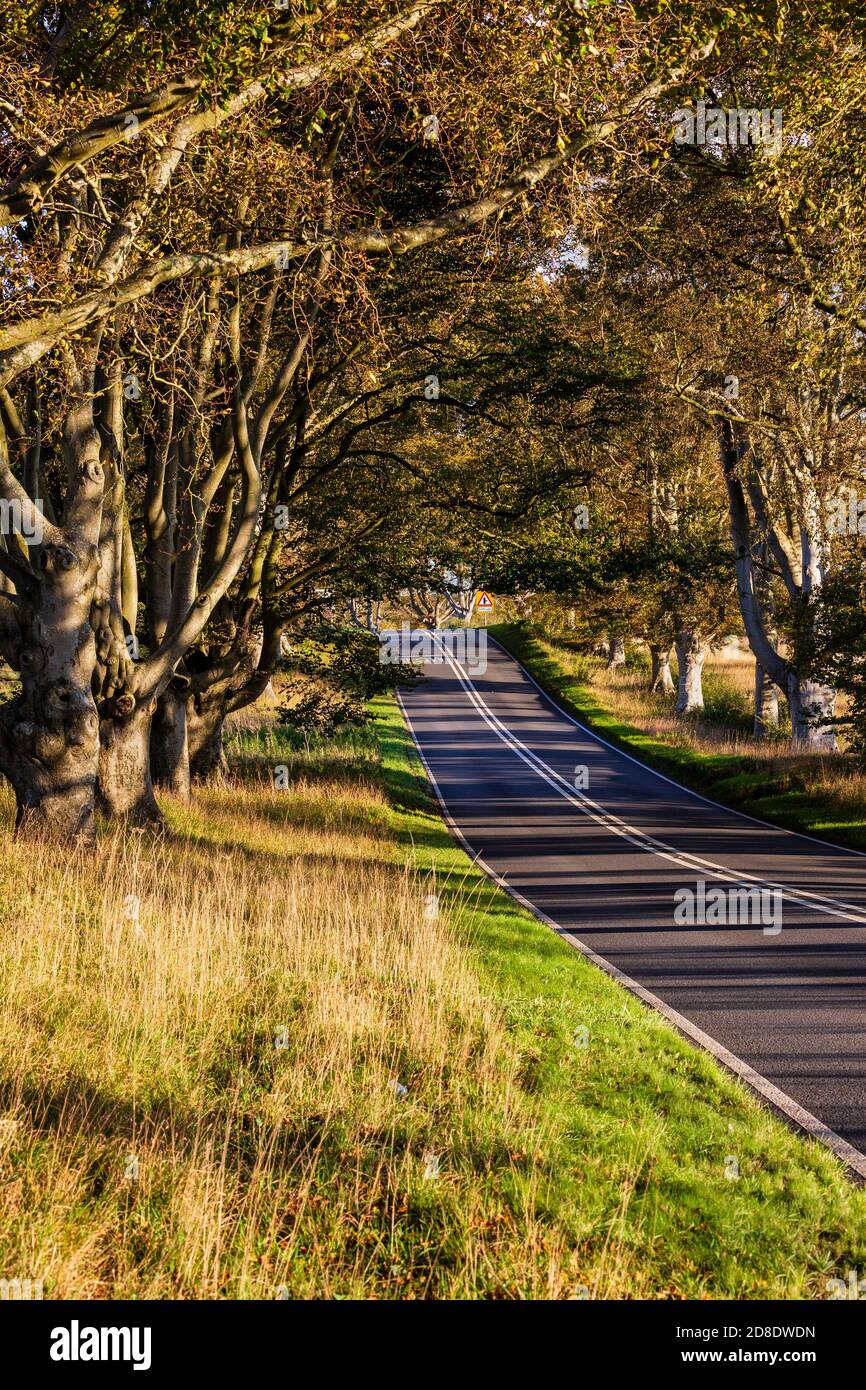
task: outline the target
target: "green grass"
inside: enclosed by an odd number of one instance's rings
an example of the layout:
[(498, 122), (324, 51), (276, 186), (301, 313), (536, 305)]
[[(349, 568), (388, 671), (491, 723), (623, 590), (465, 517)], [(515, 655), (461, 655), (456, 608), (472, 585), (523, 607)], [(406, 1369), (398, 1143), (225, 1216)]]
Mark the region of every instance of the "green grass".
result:
[[(830, 1268), (861, 1268), (866, 1258), (866, 1193), (849, 1183), (839, 1162), (820, 1145), (795, 1133), (761, 1106), (745, 1087), (490, 882), (453, 840), (441, 818), (399, 712), (386, 700), (376, 706), (384, 782), (393, 808), (394, 828), (411, 860), (429, 879), (506, 1018), (511, 1045), (519, 1051), (521, 1085), (535, 1114), (539, 1149), (531, 1172), (539, 1207), (580, 1254), (583, 1281), (591, 1296), (709, 1298), (824, 1298)], [(588, 1046), (575, 1045), (580, 1028), (587, 1029)]]
[[(483, 1299), (827, 1297), (827, 1278), (866, 1266), (866, 1199), (829, 1152), (772, 1117), (738, 1082), (492, 884), (450, 838), (394, 701), (380, 700), (372, 727), (308, 741), (284, 729), (239, 730), (231, 737), (232, 778), (199, 789), (191, 806), (166, 799), (167, 827), (158, 835), (105, 827), (98, 861), (7, 837), (0, 875), (0, 1277), (44, 1280), (46, 1298), (266, 1298)], [(0, 788), (0, 816), (7, 835), (14, 807)], [(275, 790), (273, 770), (288, 767), (288, 789)]]
[(678, 781), (726, 805), (789, 829), (802, 831), (831, 842), (866, 850), (866, 817), (863, 813), (862, 786), (855, 781), (855, 796), (847, 790), (854, 769), (849, 758), (838, 754), (841, 778), (833, 778), (833, 761), (814, 756), (795, 759), (751, 757), (746, 753), (714, 753), (690, 746), (687, 742), (667, 742), (625, 722), (603, 704), (603, 697), (590, 684), (591, 664), (518, 624), (491, 626), (490, 635), (516, 657), (557, 702), (610, 741)]

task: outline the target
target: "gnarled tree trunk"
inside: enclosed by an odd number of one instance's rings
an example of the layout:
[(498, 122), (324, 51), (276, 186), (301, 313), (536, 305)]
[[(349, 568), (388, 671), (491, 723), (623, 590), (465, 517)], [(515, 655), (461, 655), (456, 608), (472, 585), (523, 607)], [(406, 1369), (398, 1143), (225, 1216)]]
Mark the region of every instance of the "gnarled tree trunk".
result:
[(48, 523), (10, 471), (4, 431), (0, 428), (0, 480), (3, 494), (17, 499), (31, 548), (4, 549), (0, 570), (15, 586), (15, 597), (7, 591), (0, 595), (4, 654), (21, 676), (22, 693), (0, 710), (0, 768), (15, 789), (17, 828), (70, 840), (93, 840), (99, 721), (91, 687), (96, 660), (96, 645), (90, 618), (99, 567), (98, 543), (104, 474), (100, 458), (100, 440), (93, 423), (92, 401), (83, 378), (78, 384), (82, 397), (64, 422), (63, 440), (69, 489), (62, 527)]
[(610, 637), (608, 664), (607, 662), (607, 670), (613, 670), (624, 665), (626, 660), (625, 643), (624, 638), (618, 636)]
[(160, 822), (163, 818), (154, 794), (150, 763), (150, 733), (153, 714), (152, 701), (144, 705), (137, 705), (129, 715), (102, 719), (100, 731), (98, 801), (100, 808), (108, 814), (137, 825)]
[(203, 781), (227, 773), (228, 767), (223, 746), (223, 731), (227, 710), (223, 691), (209, 699), (190, 699), (187, 712), (189, 775), (193, 781)]
[(95, 660), (95, 642), (89, 618), (96, 568), (95, 549), (71, 540), (42, 547), (39, 559), (40, 576), (32, 617), (23, 627), (18, 659), (23, 693), (0, 711), (0, 762), (15, 791), (17, 828), (73, 840), (94, 838), (94, 802), (99, 741), (99, 719), (90, 686)]

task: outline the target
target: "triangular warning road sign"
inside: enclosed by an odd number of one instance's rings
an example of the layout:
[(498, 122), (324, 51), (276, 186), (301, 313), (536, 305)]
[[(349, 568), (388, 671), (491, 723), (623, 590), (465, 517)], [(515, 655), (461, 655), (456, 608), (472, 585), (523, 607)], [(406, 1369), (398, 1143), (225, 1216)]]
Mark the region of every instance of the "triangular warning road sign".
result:
[(476, 596), (475, 605), (476, 610), (481, 612), (488, 613), (494, 611), (494, 603), (490, 594), (485, 591), (479, 591)]

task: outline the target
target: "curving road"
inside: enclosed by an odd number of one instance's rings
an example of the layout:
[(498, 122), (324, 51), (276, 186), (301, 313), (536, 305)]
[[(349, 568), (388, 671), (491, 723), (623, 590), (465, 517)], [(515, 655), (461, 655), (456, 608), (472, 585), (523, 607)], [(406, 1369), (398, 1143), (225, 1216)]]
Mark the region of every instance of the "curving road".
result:
[[(866, 856), (770, 826), (706, 800), (621, 752), (561, 711), (508, 654), (490, 639), (484, 675), (449, 657), (437, 639), (438, 660), (425, 666), (426, 680), (400, 697), (409, 725), (452, 827), (487, 871), (577, 947), (667, 1015), (683, 1033), (711, 1051), (788, 1117), (831, 1145), (862, 1178), (866, 1174)], [(765, 889), (767, 906), (781, 903), (781, 931), (751, 924), (716, 926), (675, 924), (675, 892), (715, 888)]]

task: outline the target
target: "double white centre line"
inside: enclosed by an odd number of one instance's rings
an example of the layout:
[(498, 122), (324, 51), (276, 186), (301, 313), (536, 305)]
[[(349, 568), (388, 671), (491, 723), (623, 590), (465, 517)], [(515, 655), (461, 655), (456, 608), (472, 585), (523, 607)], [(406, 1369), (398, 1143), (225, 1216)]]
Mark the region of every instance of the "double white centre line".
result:
[[(413, 728), (402, 699), (397, 697), (446, 820), (472, 859), (502, 889), (550, 927), (565, 934), (565, 939), (579, 952), (649, 1006), (666, 1018), (681, 1034), (705, 1050), (777, 1111), (832, 1150), (859, 1179), (866, 1184), (866, 1156), (757, 1070), (704, 1031), (690, 1019), (593, 950), (572, 930), (567, 930), (508, 883), (505, 877), (488, 865), (467, 840), (453, 818)], [(563, 797), (606, 828), (641, 848), (686, 868), (698, 865), (712, 876), (731, 880), (733, 876), (719, 865), (678, 851), (628, 824), (573, 788), (565, 779), (511, 733), (479, 696), (465, 671), (445, 651), (445, 658), (477, 712), (502, 742)], [(740, 880), (779, 889), (790, 900), (857, 923), (866, 924), (866, 917), (858, 909), (805, 892), (794, 893), (787, 887), (740, 875)]]
[(793, 889), (788, 885), (730, 868), (687, 851), (680, 850), (628, 823), (579, 790), (511, 732), (483, 700), (462, 665), (454, 659), (441, 639), (436, 637), (444, 659), (451, 668), (471, 703), (486, 724), (506, 746), (557, 793), (602, 827), (640, 849), (701, 876), (707, 876), (741, 887), (763, 889), (780, 893), (784, 899), (798, 906), (818, 911), (823, 914), (866, 926), (866, 912), (858, 906), (803, 889)]

